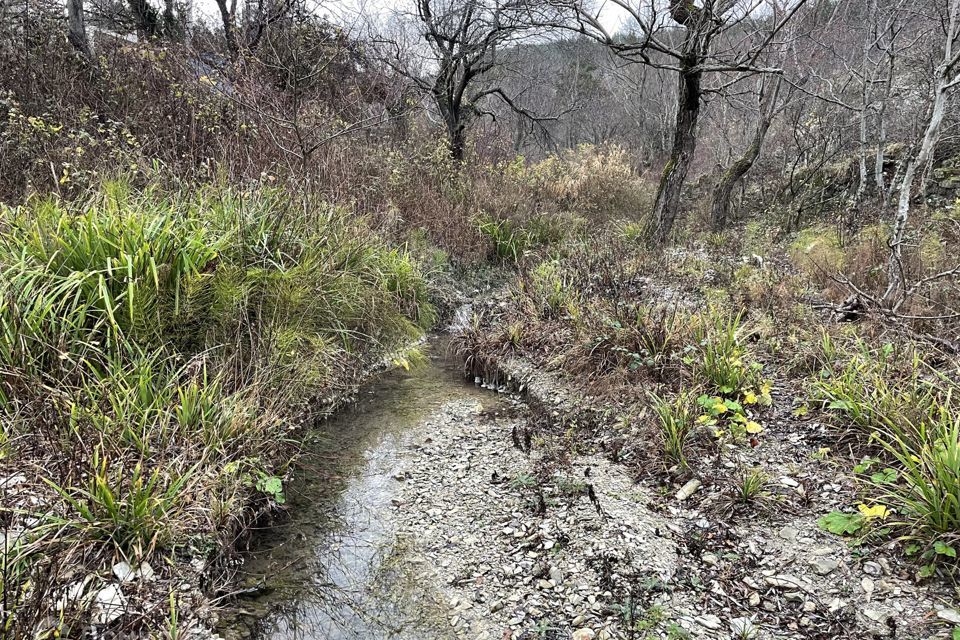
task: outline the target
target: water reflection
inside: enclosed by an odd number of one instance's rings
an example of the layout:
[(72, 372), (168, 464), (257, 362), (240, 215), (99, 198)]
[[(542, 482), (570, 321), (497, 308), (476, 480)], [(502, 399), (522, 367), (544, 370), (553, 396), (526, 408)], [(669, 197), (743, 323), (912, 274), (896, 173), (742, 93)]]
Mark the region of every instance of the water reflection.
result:
[(404, 542), (392, 525), (390, 517), (403, 477), (409, 447), (429, 435), (430, 422), (440, 418), (442, 406), (453, 400), (482, 401), (489, 406), (497, 399), (463, 382), (456, 365), (439, 356), (416, 370), (393, 372), (362, 392), (355, 406), (324, 425), (323, 433), (298, 467), (297, 478), (288, 488), (291, 510), (290, 522), (257, 535), (244, 571), (247, 582), (264, 582), (271, 589), (258, 597), (239, 603), (254, 637), (264, 640), (322, 639), (351, 640), (357, 639), (436, 640), (447, 636), (445, 617), (429, 599), (431, 590), (395, 560), (405, 554)]

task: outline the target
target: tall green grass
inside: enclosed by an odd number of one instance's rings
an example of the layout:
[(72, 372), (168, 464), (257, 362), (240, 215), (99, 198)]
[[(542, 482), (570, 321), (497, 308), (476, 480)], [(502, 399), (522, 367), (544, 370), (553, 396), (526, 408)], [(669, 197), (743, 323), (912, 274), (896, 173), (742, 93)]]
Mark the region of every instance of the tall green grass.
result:
[[(8, 463), (22, 469), (42, 469), (43, 503), (31, 513), (7, 504), (17, 527), (45, 526), (57, 533), (48, 544), (90, 549), (79, 554), (94, 572), (104, 569), (116, 555), (140, 562), (189, 538), (207, 539), (214, 547), (231, 539), (245, 503), (282, 499), (283, 460), (289, 460), (291, 425), (299, 423), (311, 402), (352, 384), (370, 363), (417, 337), (436, 320), (424, 275), (407, 251), (378, 239), (352, 212), (275, 190), (242, 191), (218, 187), (183, 193), (163, 192), (157, 185), (138, 190), (114, 181), (74, 202), (38, 198), (16, 208), (0, 207), (0, 415)], [(23, 579), (4, 579), (3, 590), (15, 601), (29, 580), (52, 561), (48, 547), (20, 563)], [(4, 611), (0, 623), (17, 630), (17, 611)], [(19, 620), (43, 618), (21, 610)]]
[(960, 411), (955, 402), (959, 390), (955, 379), (931, 367), (914, 351), (907, 349), (897, 352), (889, 345), (875, 350), (860, 342), (844, 360), (823, 371), (813, 384), (814, 394), (847, 425), (864, 434), (896, 473), (874, 474), (868, 483), (872, 493), (895, 514), (890, 521), (904, 537), (920, 539), (928, 545), (955, 545), (960, 542)]

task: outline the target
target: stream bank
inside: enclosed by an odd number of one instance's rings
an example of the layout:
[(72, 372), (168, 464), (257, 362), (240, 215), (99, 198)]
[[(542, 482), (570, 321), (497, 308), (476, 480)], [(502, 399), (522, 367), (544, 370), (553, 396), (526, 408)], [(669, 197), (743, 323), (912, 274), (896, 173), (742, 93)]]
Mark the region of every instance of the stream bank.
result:
[[(424, 368), (389, 373), (362, 391), (355, 406), (328, 422), (299, 467), (290, 491), (290, 520), (257, 536), (242, 573), (257, 596), (242, 599), (223, 637), (280, 640), (299, 638), (469, 639), (476, 640), (651, 638), (946, 638), (945, 617), (953, 611), (933, 592), (912, 582), (899, 565), (882, 557), (865, 558), (816, 526), (817, 509), (799, 508), (804, 503), (829, 501), (846, 491), (843, 478), (801, 471), (808, 447), (815, 446), (818, 426), (771, 419), (770, 449), (727, 453), (697, 470), (705, 485), (692, 497), (678, 500), (673, 489), (638, 482), (599, 448), (574, 455), (570, 439), (578, 435), (530, 427), (548, 413), (556, 424), (584, 402), (548, 373), (521, 361), (499, 363), (497, 384), (524, 391), (529, 403), (462, 382), (462, 369), (434, 347), (434, 356)], [(719, 508), (723, 487), (710, 482), (715, 469), (739, 455), (765, 458), (781, 470), (770, 484), (770, 501), (783, 509), (734, 515)]]

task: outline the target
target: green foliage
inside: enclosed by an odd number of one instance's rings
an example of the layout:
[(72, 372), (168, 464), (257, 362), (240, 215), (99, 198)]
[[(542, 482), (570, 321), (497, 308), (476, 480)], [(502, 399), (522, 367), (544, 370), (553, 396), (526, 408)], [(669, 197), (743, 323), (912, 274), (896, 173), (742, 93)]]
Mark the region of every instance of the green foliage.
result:
[(365, 363), (417, 338), (436, 320), (425, 280), (416, 261), (403, 249), (386, 246), (351, 212), (265, 188), (247, 193), (218, 187), (188, 193), (162, 193), (157, 185), (138, 190), (116, 181), (76, 202), (34, 199), (19, 208), (0, 207), (0, 414), (3, 418), (3, 452), (10, 437), (26, 450), (59, 447), (64, 463), (50, 470), (49, 486), (63, 506), (62, 529), (76, 541), (107, 540), (128, 557), (145, 556), (173, 545), (182, 535), (219, 530), (211, 505), (244, 504), (235, 496), (257, 491), (283, 504), (282, 457), (290, 423), (283, 417), (292, 407), (349, 383)]
[(529, 278), (529, 294), (540, 311), (548, 315), (557, 316), (564, 313), (573, 314), (576, 310), (575, 298), (576, 292), (570, 277), (564, 270), (557, 261), (544, 261), (533, 269)]
[(687, 467), (688, 465), (685, 453), (686, 446), (694, 431), (696, 424), (690, 408), (690, 394), (681, 394), (671, 402), (654, 394), (650, 394), (651, 405), (658, 420), (663, 446), (664, 455), (669, 463)]
[(837, 535), (853, 535), (860, 531), (864, 524), (865, 520), (861, 514), (857, 513), (847, 513), (839, 511), (834, 511), (818, 519), (818, 525), (824, 530)]
[(515, 223), (507, 219), (497, 220), (486, 216), (479, 223), (480, 233), (491, 241), (493, 256), (503, 261), (518, 262), (531, 243), (530, 237), (527, 231)]
[(736, 396), (747, 391), (750, 387), (757, 388), (761, 383), (760, 371), (762, 366), (755, 362), (745, 362), (746, 355), (739, 336), (744, 310), (734, 314), (725, 313), (713, 307), (704, 317), (697, 336), (700, 348), (700, 359), (693, 362), (697, 375), (718, 394), (729, 396)]
[(744, 504), (750, 503), (766, 495), (769, 478), (765, 472), (759, 468), (752, 468), (742, 472), (737, 483), (735, 484), (737, 501)]
[(861, 343), (847, 361), (826, 371), (812, 383), (815, 396), (844, 423), (862, 430), (883, 454), (880, 459), (868, 459), (856, 466), (855, 472), (869, 476), (869, 484), (879, 500), (898, 515), (890, 524), (905, 530), (906, 535), (928, 540), (960, 540), (960, 414), (954, 404), (955, 382), (937, 373), (915, 354), (897, 352), (891, 344), (873, 350)]
[(182, 498), (182, 490), (195, 471), (189, 470), (171, 477), (155, 469), (148, 474), (138, 462), (127, 481), (122, 465), (114, 469), (99, 452), (94, 451), (86, 487), (70, 489), (61, 488), (51, 481), (47, 481), (63, 498), (79, 517), (79, 521), (67, 521), (68, 525), (81, 528), (84, 535), (109, 540), (125, 553), (141, 555), (150, 548), (170, 542), (176, 525), (169, 521)]

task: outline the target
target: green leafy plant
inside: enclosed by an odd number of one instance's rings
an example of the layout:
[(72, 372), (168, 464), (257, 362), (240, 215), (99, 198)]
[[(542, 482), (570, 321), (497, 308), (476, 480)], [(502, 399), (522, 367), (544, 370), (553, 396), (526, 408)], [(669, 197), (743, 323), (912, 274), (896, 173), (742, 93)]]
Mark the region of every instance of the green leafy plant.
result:
[(743, 471), (735, 485), (737, 501), (743, 504), (750, 503), (766, 495), (769, 478), (765, 472), (759, 468), (751, 468), (751, 469)]
[(658, 420), (664, 455), (670, 464), (676, 464), (684, 467), (688, 465), (685, 453), (688, 442), (693, 434), (696, 423), (690, 407), (691, 401), (689, 394), (680, 394), (672, 402), (654, 394), (650, 394), (650, 399), (653, 410)]

